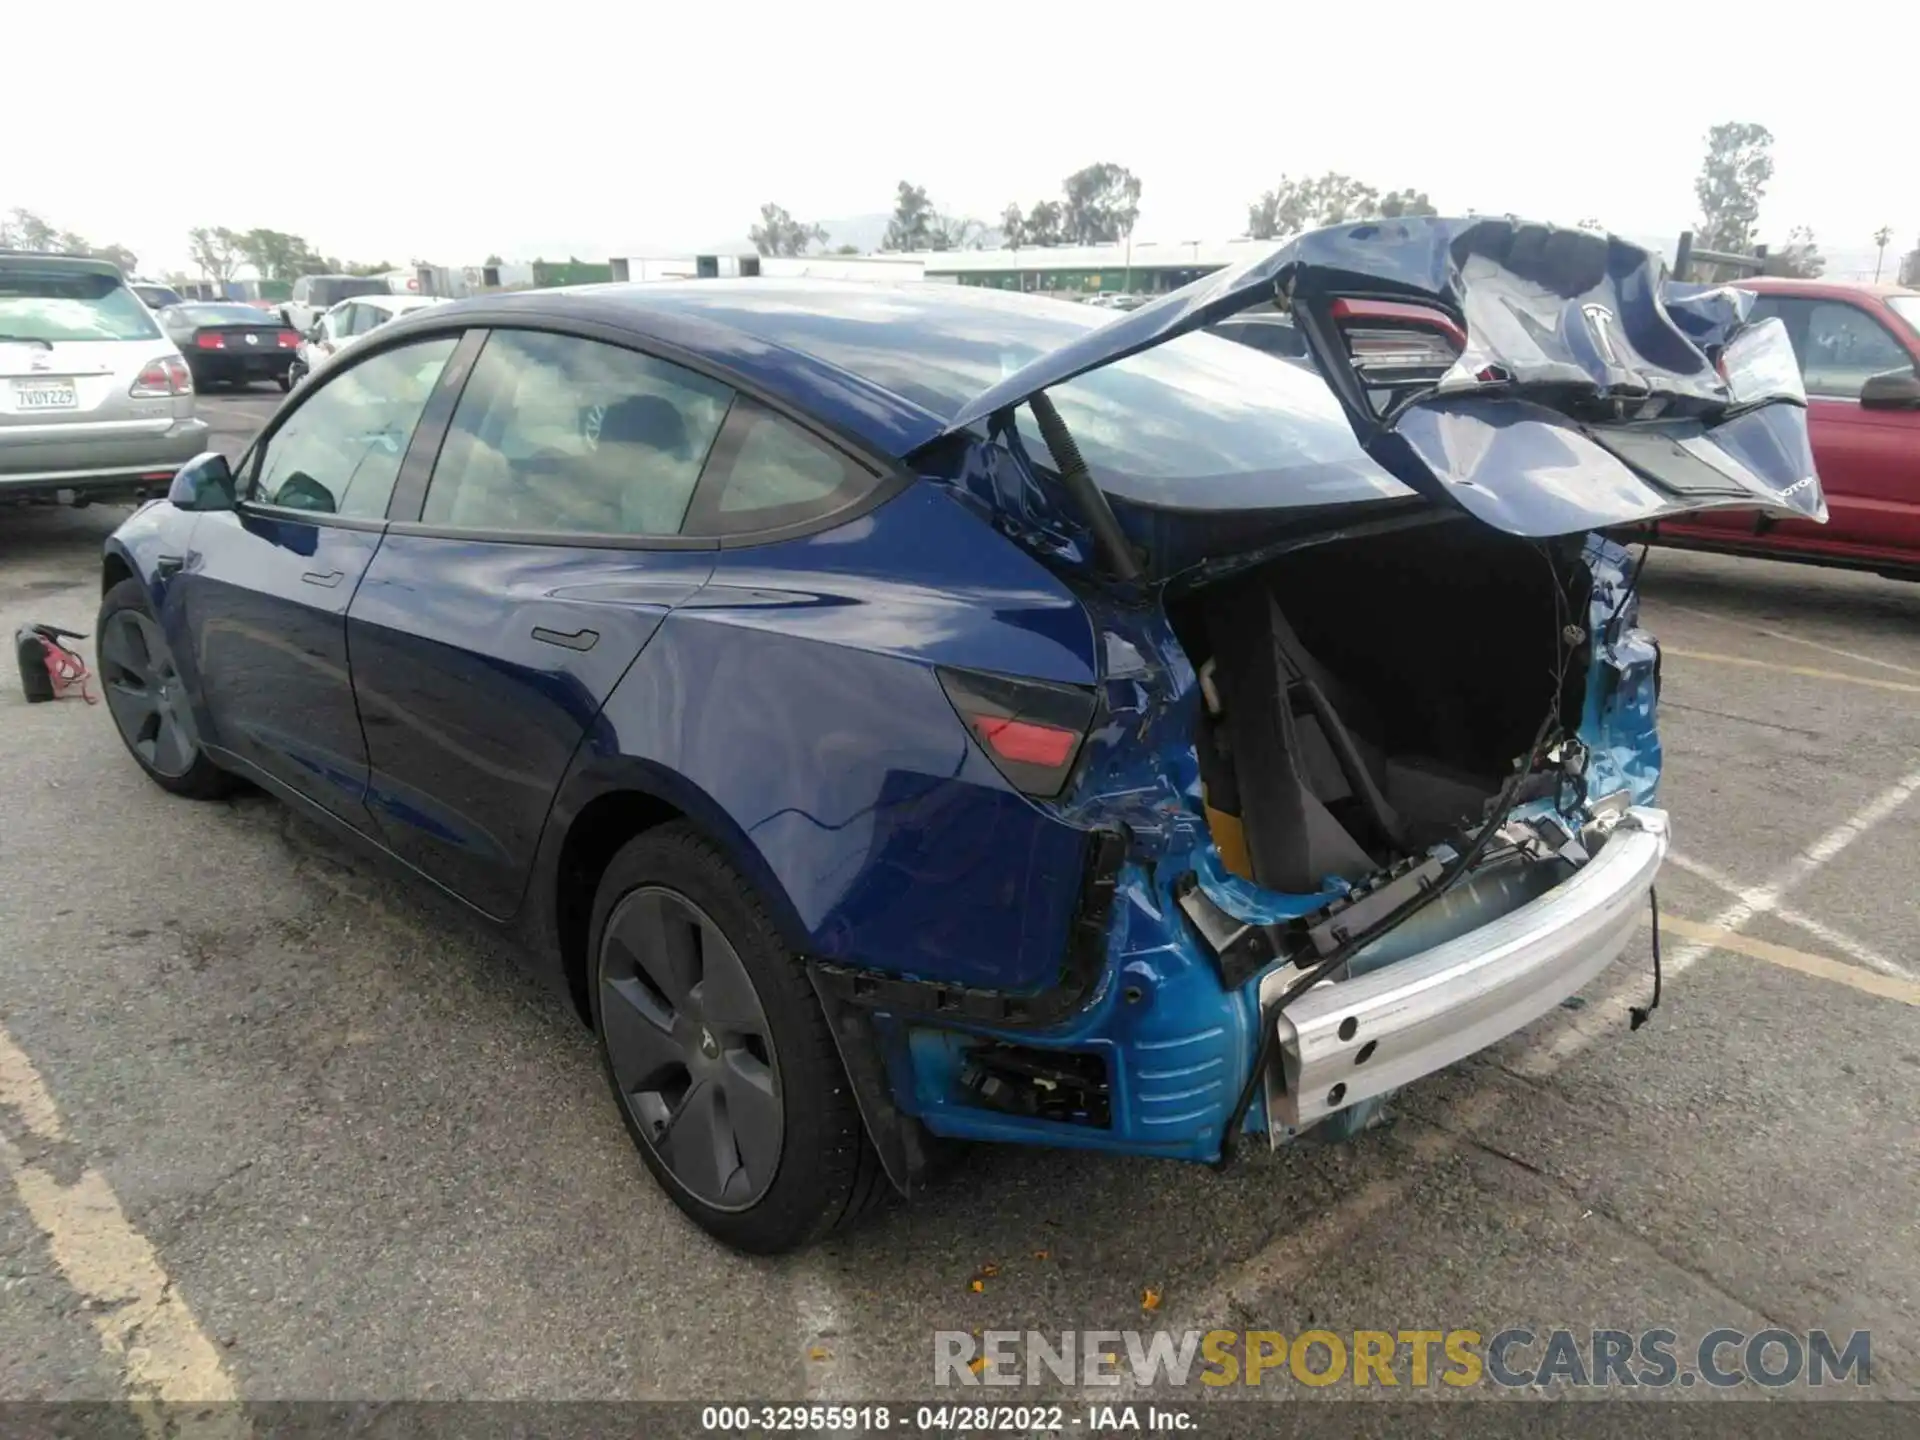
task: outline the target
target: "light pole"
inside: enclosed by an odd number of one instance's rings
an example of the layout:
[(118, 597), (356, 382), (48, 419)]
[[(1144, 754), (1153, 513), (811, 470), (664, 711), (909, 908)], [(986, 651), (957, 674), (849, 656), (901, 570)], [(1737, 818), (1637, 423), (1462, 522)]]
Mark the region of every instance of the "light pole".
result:
[(1873, 238), (1877, 247), (1876, 267), (1874, 277), (1874, 283), (1879, 284), (1885, 250), (1892, 237), (1893, 232), (1890, 227), (1884, 226), (1873, 234)]

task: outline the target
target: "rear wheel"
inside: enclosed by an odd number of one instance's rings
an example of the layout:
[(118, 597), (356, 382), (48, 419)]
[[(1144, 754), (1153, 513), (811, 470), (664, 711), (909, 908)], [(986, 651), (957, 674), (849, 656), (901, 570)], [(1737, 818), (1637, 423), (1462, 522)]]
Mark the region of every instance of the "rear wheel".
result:
[(877, 1203), (886, 1189), (824, 1017), (799, 960), (784, 945), (749, 883), (691, 826), (677, 822), (634, 838), (615, 855), (598, 888), (591, 925), (592, 1005), (605, 1068), (630, 1134), (655, 1178), (686, 1214), (726, 1244), (754, 1253), (780, 1253), (802, 1247)]
[(289, 392), (292, 387), (292, 378), (290, 370), (275, 376), (278, 387), (283, 393)]
[(100, 680), (119, 735), (138, 764), (153, 781), (171, 793), (209, 800), (230, 793), (238, 781), (215, 765), (201, 749), (189, 699), (163, 631), (151, 613), (143, 586), (133, 577), (116, 583), (103, 598), (96, 629)]

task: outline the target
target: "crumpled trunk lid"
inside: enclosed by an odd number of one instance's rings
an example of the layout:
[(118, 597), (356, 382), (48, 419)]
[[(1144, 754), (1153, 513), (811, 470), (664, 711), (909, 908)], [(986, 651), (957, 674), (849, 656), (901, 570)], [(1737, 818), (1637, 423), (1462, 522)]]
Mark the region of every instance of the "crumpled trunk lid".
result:
[[(1807, 436), (1804, 396), (1787, 336), (1776, 320), (1750, 324), (1751, 293), (1670, 282), (1658, 255), (1611, 237), (1505, 219), (1416, 218), (1335, 227), (1299, 235), (1265, 257), (1204, 278), (1035, 360), (983, 392), (953, 417), (947, 433), (965, 430), (1054, 386), (1259, 306), (1290, 310), (1362, 447), (1382, 467), (1421, 495), (1459, 507), (1496, 529), (1527, 536), (1565, 535), (1718, 507), (1759, 507), (1783, 515), (1825, 520), (1825, 507)], [(1404, 336), (1413, 355), (1393, 354), (1395, 334)]]

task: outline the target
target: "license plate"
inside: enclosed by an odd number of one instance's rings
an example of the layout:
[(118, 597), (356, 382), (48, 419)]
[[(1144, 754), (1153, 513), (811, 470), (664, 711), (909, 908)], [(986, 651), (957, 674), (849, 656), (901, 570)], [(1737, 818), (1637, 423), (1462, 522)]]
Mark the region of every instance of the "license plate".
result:
[(16, 411), (46, 411), (76, 408), (78, 403), (77, 389), (70, 379), (46, 380), (28, 380), (16, 379), (12, 384)]

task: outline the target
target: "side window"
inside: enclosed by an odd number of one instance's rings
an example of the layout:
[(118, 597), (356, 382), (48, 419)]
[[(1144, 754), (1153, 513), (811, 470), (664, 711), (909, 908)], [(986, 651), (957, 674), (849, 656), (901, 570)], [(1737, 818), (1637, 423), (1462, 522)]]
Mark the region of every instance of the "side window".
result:
[(1801, 362), (1807, 390), (1811, 394), (1857, 400), (1868, 377), (1888, 371), (1912, 367), (1912, 358), (1884, 327), (1860, 307), (1838, 302), (1817, 302), (1811, 307)]
[(528, 331), (495, 331), (474, 366), (436, 465), (421, 518), (427, 524), (524, 532), (664, 536), (678, 533), (706, 457), (734, 399), (730, 387), (676, 365), (623, 348), (574, 337)]
[(294, 509), (367, 518), (384, 517), (390, 494), (415, 427), (446, 362), (457, 346), (458, 336), (425, 340), (386, 352), (322, 378), (317, 388), (267, 441), (248, 497), (256, 502)]
[(852, 504), (878, 486), (881, 477), (802, 428), (753, 401), (738, 400), (714, 459), (713, 472), (686, 527), (691, 534), (730, 535), (773, 529), (819, 518)]
[(1808, 395), (1830, 398), (1857, 399), (1868, 377), (1891, 370), (1913, 368), (1912, 357), (1877, 320), (1861, 308), (1842, 302), (1790, 297), (1763, 296), (1754, 307), (1752, 319), (1779, 317), (1789, 330)]

